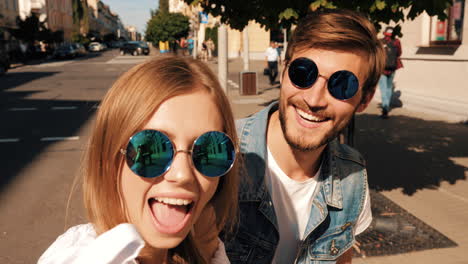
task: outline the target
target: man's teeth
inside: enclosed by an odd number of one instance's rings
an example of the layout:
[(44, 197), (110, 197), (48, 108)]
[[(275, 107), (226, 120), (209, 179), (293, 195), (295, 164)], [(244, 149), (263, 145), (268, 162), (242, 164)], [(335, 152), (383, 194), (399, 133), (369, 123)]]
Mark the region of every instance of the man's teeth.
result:
[(320, 122), (325, 120), (325, 118), (320, 118), (313, 115), (305, 112), (297, 108), (296, 109), (298, 114), (304, 119), (305, 119), (309, 121)]
[(185, 199), (171, 198), (154, 198), (159, 202), (161, 202), (166, 204), (177, 205), (189, 205), (193, 201)]

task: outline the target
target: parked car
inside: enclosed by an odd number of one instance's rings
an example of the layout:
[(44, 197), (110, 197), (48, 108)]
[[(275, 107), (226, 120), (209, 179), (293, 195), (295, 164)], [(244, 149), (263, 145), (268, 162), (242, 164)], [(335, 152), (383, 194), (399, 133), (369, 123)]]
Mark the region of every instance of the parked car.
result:
[(5, 74), (7, 72), (10, 67), (10, 61), (7, 52), (1, 49), (0, 50), (0, 76)]
[(149, 55), (150, 51), (148, 46), (145, 42), (137, 41), (130, 41), (123, 44), (123, 45), (120, 49), (120, 53), (121, 55), (130, 54), (134, 56), (145, 54), (143, 55)]
[(56, 49), (53, 56), (54, 56), (54, 58), (62, 59), (69, 58), (76, 58), (74, 57), (78, 56), (78, 52), (72, 44), (64, 44)]
[(87, 52), (84, 46), (80, 43), (73, 43), (72, 45), (75, 49), (77, 53), (78, 56), (83, 56), (87, 54)]
[(89, 51), (96, 52), (104, 50), (104, 46), (101, 43), (97, 42), (91, 42), (88, 47)]

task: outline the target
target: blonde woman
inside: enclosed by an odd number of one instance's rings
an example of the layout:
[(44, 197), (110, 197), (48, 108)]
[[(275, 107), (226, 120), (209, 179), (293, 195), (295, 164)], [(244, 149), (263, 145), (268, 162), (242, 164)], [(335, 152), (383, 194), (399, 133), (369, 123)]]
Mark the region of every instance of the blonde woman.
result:
[[(141, 263), (229, 263), (222, 242), (218, 239), (213, 248), (199, 241), (213, 241), (209, 238), (204, 239), (203, 235), (231, 226), (237, 212), (237, 164), (235, 160), (237, 139), (233, 117), (230, 105), (214, 74), (201, 62), (186, 58), (166, 56), (136, 66), (121, 76), (109, 91), (102, 102), (84, 161), (84, 201), (90, 223), (73, 227), (59, 237), (41, 257), (38, 263)], [(193, 228), (199, 219), (203, 230)]]

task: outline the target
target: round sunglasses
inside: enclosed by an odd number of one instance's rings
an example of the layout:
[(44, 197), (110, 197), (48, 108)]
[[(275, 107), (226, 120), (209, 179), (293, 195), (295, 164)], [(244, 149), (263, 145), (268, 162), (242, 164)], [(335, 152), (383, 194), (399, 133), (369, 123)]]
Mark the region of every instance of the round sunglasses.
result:
[(207, 132), (199, 136), (194, 142), (191, 150), (177, 150), (172, 142), (167, 135), (160, 131), (156, 130), (147, 129), (138, 132), (131, 137), (128, 143), (126, 150), (121, 149), (121, 153), (125, 155), (127, 164), (132, 171), (139, 176), (147, 178), (152, 178), (160, 176), (169, 170), (176, 154), (182, 152), (190, 154), (195, 168), (202, 174), (208, 177), (217, 177), (225, 175), (232, 167), (236, 158), (236, 154), (233, 142), (227, 134), (217, 131), (213, 131)]
[(310, 88), (320, 76), (327, 80), (328, 85), (327, 85), (329, 93), (335, 98), (339, 100), (346, 100), (352, 98), (357, 93), (359, 86), (359, 82), (357, 77), (352, 72), (344, 70), (338, 71), (334, 73), (328, 78), (319, 73), (316, 63), (312, 60), (304, 57), (300, 57), (291, 62), (288, 69), (288, 75), (290, 80), (295, 87), (302, 89)]

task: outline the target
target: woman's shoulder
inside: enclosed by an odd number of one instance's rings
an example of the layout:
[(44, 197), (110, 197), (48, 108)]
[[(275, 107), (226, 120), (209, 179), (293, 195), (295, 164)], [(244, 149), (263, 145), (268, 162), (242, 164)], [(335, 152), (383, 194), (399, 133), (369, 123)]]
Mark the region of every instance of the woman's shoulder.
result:
[(64, 233), (57, 238), (52, 244), (43, 254), (39, 259), (38, 263), (49, 263), (49, 259), (63, 259), (63, 263), (65, 263), (67, 259), (72, 259), (77, 256), (77, 253), (81, 250), (79, 249), (85, 247), (94, 241), (96, 237), (96, 233), (94, 228), (92, 224), (88, 223), (89, 224), (82, 224), (71, 227)]
[(135, 263), (135, 259), (138, 255), (140, 251), (144, 246), (144, 242), (134, 226), (129, 223), (120, 224), (98, 236), (92, 224), (74, 226), (61, 235), (56, 240), (39, 259), (38, 264), (50, 264), (65, 263), (69, 264), (100, 263), (120, 263)]

